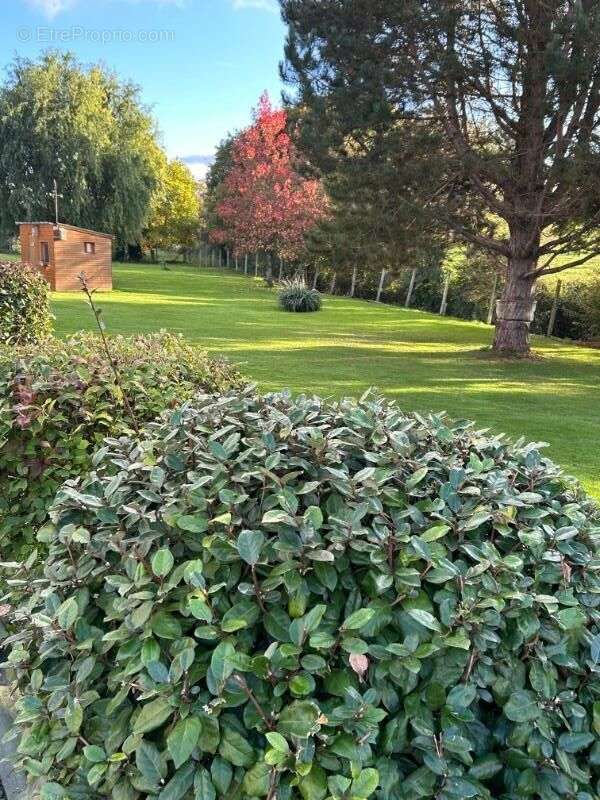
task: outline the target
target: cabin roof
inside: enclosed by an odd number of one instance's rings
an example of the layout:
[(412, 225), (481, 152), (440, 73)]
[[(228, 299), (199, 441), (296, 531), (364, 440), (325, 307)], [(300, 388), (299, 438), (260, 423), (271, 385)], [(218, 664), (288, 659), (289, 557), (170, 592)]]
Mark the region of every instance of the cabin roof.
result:
[[(114, 235), (68, 224), (64, 223), (59, 223), (58, 226), (64, 228), (85, 233), (92, 235), (111, 239), (115, 239)], [(29, 221), (25, 222), (17, 222), (17, 226), (28, 225), (49, 225), (56, 226), (56, 222), (42, 221)]]

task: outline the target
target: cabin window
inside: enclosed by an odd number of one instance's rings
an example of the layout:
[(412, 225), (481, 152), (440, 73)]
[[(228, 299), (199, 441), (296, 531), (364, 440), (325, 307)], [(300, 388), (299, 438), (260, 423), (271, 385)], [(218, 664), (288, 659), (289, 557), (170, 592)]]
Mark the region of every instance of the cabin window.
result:
[(41, 263), (45, 266), (49, 265), (50, 261), (49, 254), (49, 246), (48, 242), (40, 242), (41, 258)]
[(94, 254), (95, 252), (95, 243), (93, 242), (89, 242), (89, 241), (84, 243), (84, 252), (87, 254)]

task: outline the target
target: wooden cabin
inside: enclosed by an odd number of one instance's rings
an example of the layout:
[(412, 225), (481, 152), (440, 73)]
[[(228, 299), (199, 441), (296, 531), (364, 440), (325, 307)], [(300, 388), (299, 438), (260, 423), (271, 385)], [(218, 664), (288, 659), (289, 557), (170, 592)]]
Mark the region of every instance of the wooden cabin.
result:
[(81, 287), (78, 276), (83, 272), (91, 289), (112, 290), (112, 235), (98, 232), (62, 223), (58, 225), (50, 222), (20, 222), (19, 226), (21, 249), (21, 260), (40, 269), (54, 291), (79, 291)]

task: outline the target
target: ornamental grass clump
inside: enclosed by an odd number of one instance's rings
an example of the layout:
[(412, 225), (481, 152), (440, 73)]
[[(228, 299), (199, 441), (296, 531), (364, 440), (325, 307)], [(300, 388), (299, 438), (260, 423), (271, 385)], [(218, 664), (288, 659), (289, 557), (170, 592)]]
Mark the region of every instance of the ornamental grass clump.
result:
[(10, 345), (8, 346), (37, 344), (50, 336), (52, 319), (49, 306), (49, 286), (40, 271), (33, 266), (17, 262), (0, 262), (0, 345)]
[(278, 295), (280, 307), (284, 310), (292, 312), (315, 312), (320, 310), (322, 304), (320, 293), (315, 289), (309, 288), (303, 280), (297, 279), (283, 281)]
[(50, 548), (44, 578), (30, 586), (25, 567), (15, 571), (12, 591), (23, 599), (11, 616), (19, 632), (7, 642), (8, 662), (16, 675), (21, 764), (45, 783), (44, 798), (72, 797), (309, 800), (520, 799), (525, 798), (594, 800), (600, 794), (600, 524), (597, 507), (533, 445), (514, 444), (441, 416), (406, 415), (394, 405), (372, 395), (336, 403), (277, 395), (263, 398), (248, 390), (219, 397), (205, 396), (151, 426), (145, 440), (111, 439), (96, 455), (91, 476), (64, 486), (52, 511), (52, 523), (39, 535)]

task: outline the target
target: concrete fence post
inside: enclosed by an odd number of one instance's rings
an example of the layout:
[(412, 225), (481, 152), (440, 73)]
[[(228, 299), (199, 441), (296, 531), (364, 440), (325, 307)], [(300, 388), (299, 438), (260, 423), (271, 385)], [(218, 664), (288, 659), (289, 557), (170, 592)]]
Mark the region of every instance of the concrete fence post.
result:
[(357, 277), (357, 268), (355, 265), (353, 268), (349, 295), (350, 297), (354, 297), (355, 293)]
[(449, 276), (447, 276), (444, 285), (443, 294), (440, 307), (439, 313), (441, 316), (445, 316), (447, 311), (448, 299), (450, 280)]
[(547, 331), (547, 336), (549, 337), (553, 335), (558, 309), (562, 286), (562, 281), (558, 279), (556, 286), (554, 298), (549, 321)]
[(416, 280), (417, 271), (416, 267), (412, 269), (411, 276), (408, 291), (405, 303), (405, 308), (410, 308)]
[(380, 302), (381, 296), (383, 291), (385, 279), (387, 271), (384, 269), (382, 269), (376, 298), (376, 302)]
[(496, 300), (498, 284), (498, 274), (495, 274), (494, 281), (490, 301), (487, 318), (487, 324), (492, 325), (494, 318), (494, 314), (496, 306)]

